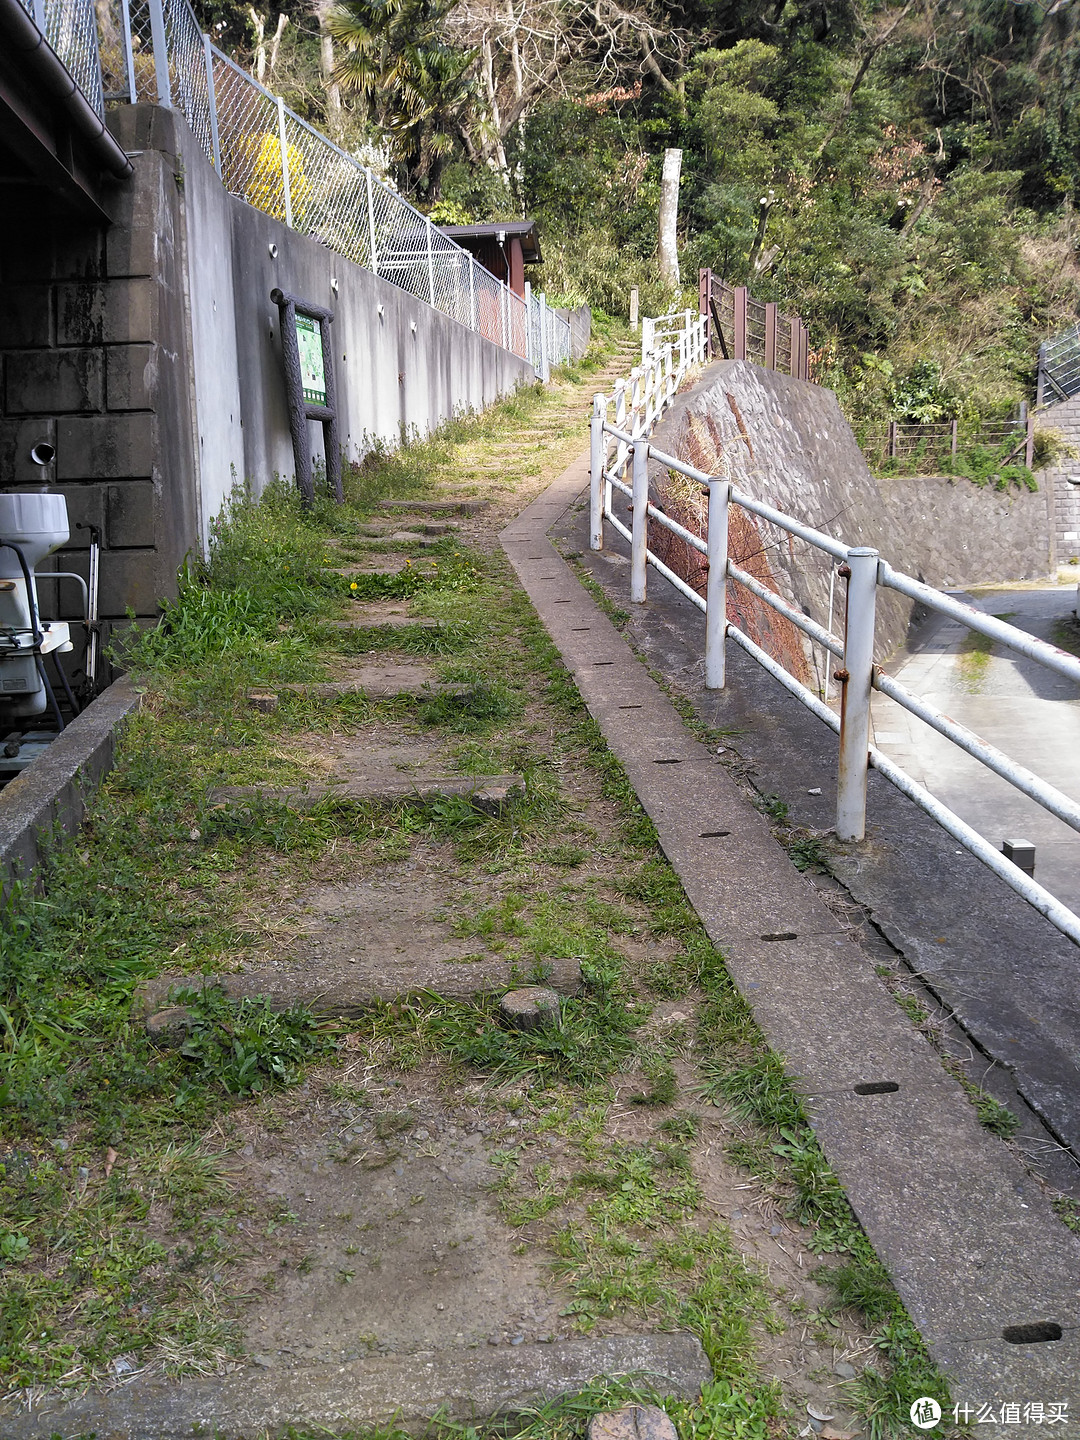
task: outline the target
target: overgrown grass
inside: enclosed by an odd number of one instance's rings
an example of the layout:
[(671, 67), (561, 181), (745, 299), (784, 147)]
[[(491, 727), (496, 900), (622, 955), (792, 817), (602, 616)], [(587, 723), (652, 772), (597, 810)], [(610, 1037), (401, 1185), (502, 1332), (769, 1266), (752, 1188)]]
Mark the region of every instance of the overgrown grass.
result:
[[(871, 1297), (882, 1365), (862, 1378), (864, 1404), (892, 1421), (904, 1385), (939, 1394), (904, 1312), (872, 1287), (874, 1260), (787, 1084), (656, 842), (656, 833), (544, 631), (499, 558), (449, 542), (389, 576), (362, 582), (365, 598), (400, 598), (439, 627), (332, 640), (326, 622), (346, 617), (362, 583), (340, 563), (355, 520), (387, 495), (410, 495), (451, 472), (455, 444), (537, 416), (544, 398), (529, 390), (483, 418), (462, 420), (425, 445), (374, 458), (349, 479), (350, 506), (301, 512), (289, 492), (273, 486), (259, 507), (241, 498), (216, 532), (210, 562), (189, 572), (157, 631), (131, 639), (127, 655), (147, 694), (80, 837), (51, 851), (44, 895), (18, 890), (2, 911), (3, 1172), (0, 1182), (0, 1343), (8, 1386), (85, 1380), (156, 1354), (174, 1372), (220, 1367), (240, 1345), (226, 1275), (246, 1204), (230, 1186), (227, 1155), (206, 1134), (228, 1134), (229, 1109), (295, 1083), (336, 1039), (300, 1008), (276, 1015), (260, 1001), (231, 1005), (213, 985), (173, 996), (189, 1010), (186, 1035), (175, 1050), (152, 1042), (135, 999), (140, 983), (165, 971), (195, 978), (234, 968), (260, 937), (258, 906), (338, 867), (397, 863), (420, 841), (451, 845), (457, 863), (492, 882), (498, 898), (447, 895), (452, 931), (531, 982), (559, 961), (578, 961), (586, 987), (561, 1001), (557, 1025), (526, 1033), (502, 1025), (493, 998), (453, 1002), (428, 993), (371, 1009), (349, 1037), (384, 1074), (436, 1061), (450, 1079), (483, 1079), (490, 1106), (512, 1089), (530, 1134), (559, 1133), (574, 1162), (568, 1175), (529, 1166), (527, 1146), (494, 1153), (500, 1204), (514, 1225), (534, 1226), (573, 1295), (572, 1314), (583, 1330), (622, 1314), (698, 1333), (718, 1375), (697, 1405), (669, 1404), (684, 1438), (728, 1434), (774, 1439), (784, 1428), (779, 1387), (761, 1374), (754, 1356), (759, 1335), (779, 1326), (765, 1278), (745, 1262), (725, 1225), (705, 1218), (690, 1156), (701, 1123), (677, 1077), (674, 1044), (645, 1038), (642, 1028), (656, 999), (703, 996), (693, 1052), (702, 1102), (717, 1101), (743, 1117), (742, 1159), (818, 1238), (865, 1271), (848, 1290)], [(355, 735), (375, 722), (434, 737), (464, 773), (517, 770), (526, 776), (526, 797), (492, 817), (453, 797), (383, 806), (318, 801), (302, 812), (268, 799), (220, 803), (215, 786), (294, 783), (305, 774), (301, 737)], [(319, 677), (340, 660), (367, 649), (431, 654), (440, 676), (461, 690), (421, 703), (350, 696), (329, 703), (288, 691), (269, 715), (247, 705), (248, 687)], [(602, 1122), (614, 1076), (635, 1073), (652, 1138), (635, 1144), (605, 1139)], [(526, 1420), (525, 1435), (577, 1435), (600, 1402), (641, 1391), (609, 1386), (544, 1408)], [(588, 773), (617, 816), (602, 841), (580, 819), (559, 778), (569, 765)], [(581, 877), (597, 846), (618, 862), (612, 884)], [(669, 946), (663, 961), (627, 959), (645, 941)]]

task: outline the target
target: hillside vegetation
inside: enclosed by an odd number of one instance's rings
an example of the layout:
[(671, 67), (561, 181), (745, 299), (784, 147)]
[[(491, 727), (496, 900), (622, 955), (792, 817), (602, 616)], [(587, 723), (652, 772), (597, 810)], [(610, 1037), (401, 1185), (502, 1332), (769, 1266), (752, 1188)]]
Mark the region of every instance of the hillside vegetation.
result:
[(1075, 211), (1080, 165), (1080, 0), (907, 0), (681, 0), (455, 0), (288, 0), (281, 17), (224, 1), (203, 6), (203, 22), (292, 105), (389, 178), (435, 219), (453, 223), (531, 215), (540, 222), (545, 262), (531, 278), (557, 300), (625, 314), (630, 286), (639, 285), (646, 314), (674, 299), (659, 283), (656, 258), (660, 168), (665, 147), (684, 150), (679, 232), (685, 303), (696, 304), (697, 267), (704, 266), (805, 317), (820, 379), (836, 388), (853, 418), (927, 421), (1005, 415), (1031, 394), (1038, 342), (1080, 314), (1080, 230)]

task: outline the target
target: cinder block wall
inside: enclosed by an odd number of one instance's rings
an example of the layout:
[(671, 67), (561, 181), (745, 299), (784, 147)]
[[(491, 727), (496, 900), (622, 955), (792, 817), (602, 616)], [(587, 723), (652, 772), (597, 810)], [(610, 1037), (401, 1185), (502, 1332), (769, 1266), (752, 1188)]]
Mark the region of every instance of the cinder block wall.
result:
[[(156, 616), (158, 597), (174, 593), (177, 569), (195, 538), (190, 367), (184, 295), (176, 151), (148, 146), (133, 154), (134, 178), (101, 193), (113, 221), (109, 226), (38, 215), (28, 203), (0, 229), (0, 485), (17, 487), (46, 481), (66, 495), (72, 532), (68, 549), (57, 558), (56, 568), (85, 572), (89, 533), (76, 529), (78, 522), (97, 524), (102, 538), (100, 613), (106, 620), (121, 620), (131, 611), (144, 620)], [(44, 470), (30, 460), (31, 447), (42, 439), (55, 446), (55, 463)], [(74, 585), (62, 584), (60, 614), (74, 617), (82, 608)], [(44, 586), (41, 601), (49, 614), (53, 587)]]

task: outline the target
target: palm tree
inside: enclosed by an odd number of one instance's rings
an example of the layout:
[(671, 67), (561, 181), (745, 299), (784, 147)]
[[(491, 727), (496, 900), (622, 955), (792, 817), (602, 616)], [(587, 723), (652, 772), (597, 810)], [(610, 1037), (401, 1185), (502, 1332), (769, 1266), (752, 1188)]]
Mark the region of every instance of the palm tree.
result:
[(359, 94), (368, 102), (378, 124), (388, 136), (396, 158), (405, 168), (411, 184), (433, 201), (439, 199), (442, 172), (452, 152), (455, 135), (464, 133), (472, 121), (475, 104), (475, 88), (471, 73), (475, 53), (454, 48), (445, 38), (445, 20), (458, 0), (344, 0), (329, 13), (326, 24), (332, 36), (346, 48), (335, 69), (335, 78), (343, 89)]

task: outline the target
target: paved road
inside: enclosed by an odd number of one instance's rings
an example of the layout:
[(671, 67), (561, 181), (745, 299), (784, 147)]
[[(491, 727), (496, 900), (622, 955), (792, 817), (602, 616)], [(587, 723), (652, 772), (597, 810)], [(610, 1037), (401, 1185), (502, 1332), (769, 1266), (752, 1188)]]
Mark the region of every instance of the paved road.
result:
[[(1073, 798), (1080, 799), (1080, 688), (996, 643), (972, 650), (968, 628), (944, 618), (923, 634), (915, 652), (890, 669), (904, 685)], [(1006, 838), (1026, 838), (1036, 845), (1036, 879), (1064, 903), (1080, 914), (1080, 835), (883, 695), (873, 697), (874, 740), (878, 747), (997, 847)], [(976, 605), (1034, 635), (1057, 643), (1054, 626), (1072, 619), (1077, 593), (1075, 586), (1038, 589), (983, 588), (973, 595)]]

